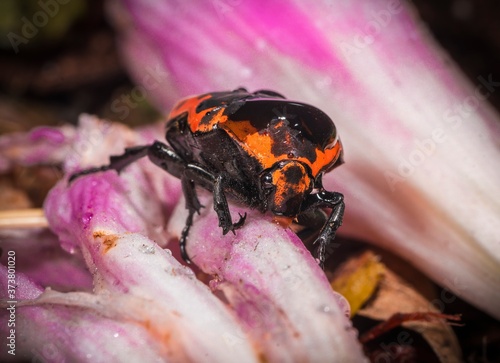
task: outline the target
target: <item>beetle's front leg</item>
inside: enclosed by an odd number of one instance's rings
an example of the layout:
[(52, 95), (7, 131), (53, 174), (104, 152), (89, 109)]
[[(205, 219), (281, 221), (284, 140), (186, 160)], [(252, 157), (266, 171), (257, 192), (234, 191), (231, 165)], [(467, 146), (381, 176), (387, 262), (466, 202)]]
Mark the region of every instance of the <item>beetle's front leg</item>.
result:
[(302, 205), (302, 210), (306, 211), (313, 208), (327, 207), (332, 209), (331, 213), (327, 221), (322, 228), (317, 238), (313, 244), (317, 246), (314, 253), (319, 262), (319, 264), (323, 269), (326, 258), (326, 252), (334, 240), (337, 229), (341, 226), (345, 209), (344, 198), (341, 193), (322, 190), (317, 193), (309, 195)]
[(226, 186), (226, 178), (224, 173), (220, 173), (217, 177), (214, 184), (214, 209), (218, 215), (219, 223), (219, 227), (222, 227), (223, 231), (223, 235), (227, 234), (230, 230), (234, 233), (235, 230), (243, 226), (246, 218), (246, 213), (243, 215), (240, 214), (240, 218), (236, 223), (232, 223), (232, 220), (227, 201), (224, 190)]
[(195, 184), (204, 185), (213, 189), (214, 199), (214, 208), (217, 213), (219, 220), (219, 226), (223, 228), (223, 234), (241, 227), (244, 223), (246, 215), (240, 217), (239, 221), (233, 224), (224, 191), (225, 184), (223, 175), (215, 176), (203, 168), (195, 164), (185, 164), (181, 179), (184, 193), (186, 200), (186, 206), (188, 210), (188, 215), (185, 226), (182, 232), (180, 240), (180, 247), (181, 255), (185, 261), (190, 262), (190, 259), (187, 253), (186, 248), (187, 237), (191, 226), (193, 222), (193, 217), (195, 212), (199, 213), (199, 209), (202, 207), (196, 195)]

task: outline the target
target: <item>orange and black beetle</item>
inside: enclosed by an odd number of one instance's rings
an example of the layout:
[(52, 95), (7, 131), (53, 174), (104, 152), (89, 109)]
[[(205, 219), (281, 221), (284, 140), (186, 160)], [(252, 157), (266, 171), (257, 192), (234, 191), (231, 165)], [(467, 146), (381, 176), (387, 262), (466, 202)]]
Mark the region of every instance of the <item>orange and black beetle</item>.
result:
[(315, 253), (322, 267), (326, 257), (325, 253), (342, 221), (344, 209), (343, 194), (326, 191), (322, 185), (322, 175), (342, 163), (342, 147), (332, 120), (321, 110), (306, 104), (288, 100), (276, 92), (265, 90), (250, 93), (241, 88), (230, 92), (214, 92), (186, 99), (178, 103), (170, 114), (166, 129), (166, 138), (170, 146), (158, 141), (150, 145), (128, 148), (123, 155), (111, 157), (109, 165), (82, 171), (72, 175), (70, 181), (82, 175), (112, 169), (118, 172), (141, 157), (148, 156), (153, 163), (181, 180), (189, 214), (180, 241), (182, 257), (189, 262), (186, 250), (186, 241), (195, 211), (199, 213), (201, 206), (194, 186), (199, 185), (213, 192), (215, 210), (224, 234), (243, 226), (246, 215), (240, 217), (237, 222), (233, 224), (226, 198), (226, 194), (251, 208), (257, 208), (263, 212), (268, 211), (289, 221), (311, 213), (322, 207), (330, 207), (332, 211), (314, 243), (317, 245)]

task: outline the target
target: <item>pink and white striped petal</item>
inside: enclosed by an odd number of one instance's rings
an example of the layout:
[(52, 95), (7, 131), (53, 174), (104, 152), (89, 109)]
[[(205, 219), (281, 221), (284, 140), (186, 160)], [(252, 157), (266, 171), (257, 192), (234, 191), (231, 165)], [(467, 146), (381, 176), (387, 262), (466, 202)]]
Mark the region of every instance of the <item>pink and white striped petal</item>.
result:
[(478, 74), (474, 83), (467, 81), (450, 59), (435, 43), (408, 4), (398, 1), (366, 0), (308, 2), (304, 0), (186, 2), (170, 0), (153, 2), (145, 0), (123, 0), (110, 6), (110, 12), (121, 35), (121, 44), (131, 72), (147, 90), (144, 80), (155, 68), (159, 86), (149, 92), (150, 97), (167, 112), (174, 102), (186, 95), (245, 86), (251, 90), (269, 88), (284, 94), (292, 99), (308, 102), (324, 110), (335, 121), (346, 150), (346, 164), (325, 177), (326, 186), (346, 194), (347, 213), (341, 233), (367, 240), (397, 253), (407, 259), (447, 289), (498, 318), (500, 313), (500, 234), (496, 226), (500, 217), (500, 170), (496, 165), (500, 157), (500, 118), (487, 102), (488, 97), (499, 89), (500, 83), (489, 74)]

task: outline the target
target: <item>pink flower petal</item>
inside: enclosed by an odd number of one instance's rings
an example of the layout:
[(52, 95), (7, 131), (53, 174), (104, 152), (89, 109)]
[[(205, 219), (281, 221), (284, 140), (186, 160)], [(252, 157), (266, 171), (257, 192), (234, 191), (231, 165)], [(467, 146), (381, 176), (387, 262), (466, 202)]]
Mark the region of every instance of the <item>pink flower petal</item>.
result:
[[(244, 227), (237, 230), (235, 235), (230, 233), (223, 237), (217, 224), (218, 220), (209, 198), (204, 198), (202, 216), (196, 218), (189, 235), (188, 252), (194, 263), (206, 273), (215, 276), (212, 287), (224, 292), (225, 296), (261, 352), (270, 361), (316, 361), (361, 362), (365, 359), (349, 319), (349, 306), (343, 297), (332, 290), (323, 272), (295, 234), (263, 217), (260, 212), (239, 208), (232, 208), (233, 216), (247, 212), (247, 220)], [(185, 207), (180, 203), (170, 222), (169, 230), (179, 236), (186, 216)]]
[(61, 162), (68, 151), (75, 136), (75, 131), (74, 127), (68, 125), (59, 128), (49, 127), (42, 127), (36, 128), (28, 133), (20, 133), (12, 134), (0, 137), (0, 171), (5, 171), (12, 167), (15, 163), (21, 163), (25, 165), (46, 164)]
[(157, 74), (169, 74), (156, 82), (163, 86), (148, 94), (167, 112), (180, 96), (246, 86), (250, 90), (269, 88), (284, 94), (290, 98), (310, 103), (322, 109), (334, 119), (346, 150), (346, 164), (325, 177), (325, 186), (345, 194), (347, 214), (341, 232), (372, 242), (400, 254), (449, 290), (498, 318), (500, 312), (500, 253), (499, 234), (496, 225), (500, 215), (500, 170), (496, 165), (500, 152), (497, 140), (500, 133), (500, 118), (487, 103), (488, 96), (498, 89), (498, 81), (487, 74), (479, 75), (473, 85), (468, 82), (430, 37), (407, 5), (399, 2), (373, 1), (311, 2), (302, 1), (198, 2), (161, 1), (153, 3), (143, 0), (123, 0), (110, 11), (122, 35), (122, 48), (130, 61), (131, 74), (142, 84), (148, 69), (157, 69)]
[[(4, 337), (10, 336), (8, 324), (12, 311), (15, 334), (14, 354), (16, 358), (49, 361), (107, 362), (112, 361), (161, 361), (164, 354), (161, 342), (150, 335), (145, 327), (126, 319), (127, 314), (119, 319), (115, 316), (104, 316), (100, 313), (106, 309), (101, 306), (104, 299), (85, 293), (57, 293), (49, 290), (45, 292), (22, 274), (17, 273), (16, 303), (8, 302), (0, 302), (2, 310), (9, 308), (8, 314), (0, 314), (0, 331)], [(0, 265), (0, 287), (3, 295), (7, 288), (5, 267)], [(0, 353), (1, 361), (10, 361), (13, 357), (4, 346)], [(109, 310), (118, 311), (107, 302)], [(149, 349), (137, 349), (146, 345)]]
[(3, 265), (7, 266), (8, 260), (8, 251), (13, 251), (16, 256), (15, 265), (17, 273), (22, 273), (35, 283), (43, 287), (49, 287), (61, 291), (91, 291), (92, 287), (92, 278), (84, 263), (82, 256), (77, 254), (70, 255), (61, 248), (57, 236), (46, 229), (42, 230), (29, 231), (23, 235), (13, 236), (5, 235), (4, 231), (0, 232), (1, 241), (0, 245), (3, 251), (0, 261)]
[[(50, 354), (42, 351), (61, 328), (65, 339), (61, 341), (55, 359), (94, 361), (100, 357), (105, 361), (126, 360), (123, 356), (138, 357), (146, 347), (152, 351), (142, 355), (148, 360), (203, 361), (232, 361), (236, 353), (242, 361), (257, 362), (256, 352), (248, 339), (232, 340), (233, 336), (246, 337), (233, 313), (204, 284), (197, 280), (191, 270), (181, 265), (169, 252), (158, 246), (167, 242), (168, 237), (164, 228), (171, 209), (178, 201), (180, 193), (180, 182), (145, 160), (129, 167), (119, 175), (113, 170), (82, 177), (69, 184), (67, 179), (60, 181), (45, 200), (45, 211), (52, 229), (58, 236), (64, 248), (71, 253), (80, 252), (93, 276), (94, 293), (58, 293), (50, 291), (29, 296), (18, 295), (19, 299), (29, 299), (19, 303), (20, 314), (18, 332), (23, 339), (23, 352), (35, 354)], [(136, 133), (124, 127), (104, 124), (95, 118), (84, 117), (66, 159), (66, 167), (70, 170), (80, 170), (84, 164), (102, 165), (115, 148), (129, 146), (129, 142), (151, 137), (151, 133), (144, 129)], [(123, 350), (120, 343), (130, 344), (132, 340), (139, 342)], [(75, 329), (62, 329), (69, 320), (70, 327), (78, 325)], [(113, 128), (113, 132), (102, 133), (103, 127)], [(131, 336), (123, 335), (132, 324)], [(125, 339), (114, 339), (116, 332)], [(40, 331), (42, 335), (34, 335), (34, 331)], [(2, 270), (3, 279), (7, 274)]]

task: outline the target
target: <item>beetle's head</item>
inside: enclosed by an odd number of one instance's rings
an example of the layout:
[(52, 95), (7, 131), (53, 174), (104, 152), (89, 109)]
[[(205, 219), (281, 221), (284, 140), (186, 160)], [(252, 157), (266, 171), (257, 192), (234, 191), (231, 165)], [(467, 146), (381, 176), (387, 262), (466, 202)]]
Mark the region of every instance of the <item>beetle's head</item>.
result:
[(267, 203), (267, 208), (277, 216), (292, 217), (296, 217), (300, 212), (301, 205), (306, 195), (311, 192), (313, 185), (313, 181), (310, 175), (309, 168), (297, 160), (278, 161), (272, 168), (265, 170), (261, 177), (261, 189), (263, 196)]

